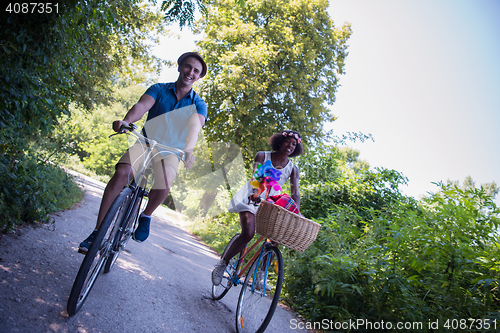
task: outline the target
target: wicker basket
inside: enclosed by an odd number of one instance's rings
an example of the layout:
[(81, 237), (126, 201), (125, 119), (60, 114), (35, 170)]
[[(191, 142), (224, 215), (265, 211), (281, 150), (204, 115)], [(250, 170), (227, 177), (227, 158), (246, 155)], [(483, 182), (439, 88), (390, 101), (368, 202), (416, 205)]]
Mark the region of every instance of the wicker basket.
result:
[(307, 249), (316, 238), (321, 224), (314, 222), (274, 204), (262, 200), (256, 214), (256, 232), (261, 235), (295, 250), (303, 252)]

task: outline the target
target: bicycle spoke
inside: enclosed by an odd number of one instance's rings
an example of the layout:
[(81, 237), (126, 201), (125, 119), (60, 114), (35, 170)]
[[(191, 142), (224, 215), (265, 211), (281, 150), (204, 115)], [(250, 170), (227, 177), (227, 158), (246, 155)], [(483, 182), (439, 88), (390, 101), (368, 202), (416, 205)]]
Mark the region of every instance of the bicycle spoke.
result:
[[(108, 273), (116, 261), (120, 253), (125, 247), (132, 235), (134, 224), (139, 212), (141, 202), (141, 198), (135, 197), (134, 199), (134, 194), (130, 194), (123, 202), (117, 214), (117, 222), (116, 226), (118, 229), (113, 238), (112, 247), (104, 268), (104, 272)], [(133, 207), (129, 207), (133, 199), (135, 203)], [(128, 213), (128, 220), (124, 220)]]
[[(224, 297), (229, 290), (232, 286), (235, 273), (239, 267), (239, 260), (242, 254), (241, 251), (237, 256), (233, 257), (226, 268), (222, 278), (222, 282), (218, 286), (212, 285), (212, 298), (215, 300), (219, 300)], [(239, 233), (232, 238), (226, 247), (224, 251), (222, 256), (224, 255), (230, 246), (239, 235)]]
[(97, 278), (104, 264), (110, 253), (112, 242), (118, 230), (116, 224), (120, 222), (119, 215), (121, 205), (128, 197), (131, 191), (129, 188), (125, 188), (115, 200), (109, 210), (100, 226), (93, 243), (91, 245), (83, 261), (72, 288), (67, 306), (68, 314), (73, 315), (78, 312), (85, 301)]
[(79, 296), (79, 303), (84, 299), (92, 287), (101, 269), (103, 264), (106, 257), (106, 250), (102, 248), (97, 256), (92, 265), (86, 278), (81, 292)]
[[(283, 261), (278, 249), (274, 247), (270, 247), (269, 249), (265, 250), (261, 259), (255, 261), (248, 272), (239, 297), (236, 317), (236, 328), (239, 333), (248, 332), (263, 332), (267, 327), (273, 315), (279, 299), (283, 276)], [(279, 267), (275, 271), (275, 265)]]

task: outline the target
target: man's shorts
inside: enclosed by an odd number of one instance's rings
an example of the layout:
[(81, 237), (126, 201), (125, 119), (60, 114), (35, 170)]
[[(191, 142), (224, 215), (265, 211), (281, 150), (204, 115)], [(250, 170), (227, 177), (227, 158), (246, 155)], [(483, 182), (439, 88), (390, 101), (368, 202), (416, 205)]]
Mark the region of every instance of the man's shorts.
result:
[[(172, 171), (167, 169), (169, 165), (175, 172), (171, 178), (173, 177), (174, 179), (168, 179), (169, 183), (171, 184), (177, 175), (179, 163), (178, 155), (174, 154), (169, 154), (165, 156), (161, 155), (156, 147), (155, 147), (152, 153), (153, 159), (153, 167), (156, 187), (161, 184), (165, 184), (164, 177), (164, 166), (167, 175)], [(144, 160), (146, 148), (144, 144), (137, 142), (129, 148), (115, 165), (122, 164), (126, 164), (131, 165), (135, 175), (142, 164)]]

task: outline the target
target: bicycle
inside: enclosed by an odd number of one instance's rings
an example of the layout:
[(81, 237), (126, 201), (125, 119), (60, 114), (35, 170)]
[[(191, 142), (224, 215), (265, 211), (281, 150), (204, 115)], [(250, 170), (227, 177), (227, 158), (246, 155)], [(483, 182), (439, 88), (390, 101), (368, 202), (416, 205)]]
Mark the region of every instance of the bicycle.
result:
[[(254, 205), (260, 205), (255, 215), (255, 233), (261, 235), (248, 250), (246, 245), (241, 252), (231, 258), (223, 274), (222, 281), (218, 286), (212, 285), (212, 296), (213, 300), (219, 300), (225, 296), (232, 286), (243, 284), (238, 301), (236, 315), (236, 329), (238, 333), (251, 332), (264, 332), (272, 318), (278, 303), (283, 282), (284, 267), (282, 255), (277, 245), (281, 244), (293, 250), (304, 252), (315, 240), (321, 225), (302, 216), (292, 212), (279, 205), (267, 201), (268, 193), (266, 193), (266, 200), (255, 199)], [(242, 269), (245, 258), (263, 241), (260, 248), (248, 261)], [(239, 234), (236, 234), (226, 246), (221, 258), (226, 254), (229, 248)], [(247, 273), (242, 283), (243, 275), (246, 271)]]
[[(67, 304), (67, 311), (69, 315), (74, 315), (79, 311), (84, 303), (101, 271), (104, 266), (104, 273), (108, 273), (116, 261), (120, 252), (124, 249), (137, 227), (139, 214), (143, 199), (149, 195), (148, 187), (151, 181), (153, 158), (162, 152), (176, 154), (179, 160), (185, 162), (186, 156), (185, 152), (175, 148), (164, 146), (153, 140), (145, 137), (136, 131), (137, 126), (131, 123), (128, 127), (122, 126), (119, 132), (109, 137), (127, 132), (135, 137), (146, 147), (142, 154), (144, 158), (137, 171), (135, 176), (114, 200), (103, 220), (92, 243), (87, 252), (76, 277)], [(158, 152), (153, 151), (156, 147)], [(137, 163), (138, 159), (132, 163)]]
[[(249, 332), (264, 332), (272, 318), (276, 309), (281, 291), (283, 281), (284, 269), (283, 259), (280, 251), (270, 240), (262, 235), (248, 250), (246, 245), (242, 251), (231, 259), (225, 270), (222, 281), (218, 286), (212, 285), (212, 296), (214, 300), (219, 300), (224, 297), (232, 286), (243, 284), (238, 301), (236, 315), (236, 328), (238, 333)], [(241, 267), (245, 259), (261, 242), (263, 242), (259, 249), (241, 269)], [(227, 245), (222, 256), (223, 257), (235, 239), (240, 234), (236, 234)], [(242, 275), (248, 270), (243, 282)]]

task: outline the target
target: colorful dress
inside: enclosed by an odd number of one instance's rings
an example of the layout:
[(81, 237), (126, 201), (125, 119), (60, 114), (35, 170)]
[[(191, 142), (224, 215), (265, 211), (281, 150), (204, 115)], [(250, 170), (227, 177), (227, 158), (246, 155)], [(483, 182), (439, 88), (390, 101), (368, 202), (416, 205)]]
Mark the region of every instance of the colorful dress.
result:
[[(232, 213), (248, 211), (255, 214), (259, 206), (255, 206), (252, 201), (248, 204), (249, 200), (248, 197), (253, 193), (253, 189), (248, 180), (245, 185), (237, 192), (231, 200), (228, 209)], [(289, 179), (295, 165), (289, 160), (287, 164), (281, 169), (275, 168), (282, 172), (278, 183), (281, 187)], [(271, 160), (271, 152), (265, 152), (265, 157), (264, 162)], [(278, 192), (271, 188), (270, 192), (270, 196), (278, 194)], [(265, 198), (265, 190), (260, 196), (263, 201)]]

